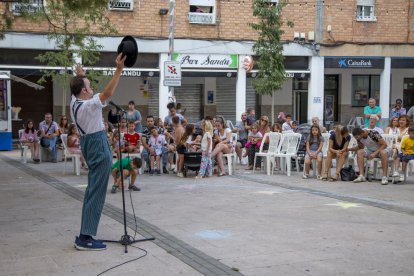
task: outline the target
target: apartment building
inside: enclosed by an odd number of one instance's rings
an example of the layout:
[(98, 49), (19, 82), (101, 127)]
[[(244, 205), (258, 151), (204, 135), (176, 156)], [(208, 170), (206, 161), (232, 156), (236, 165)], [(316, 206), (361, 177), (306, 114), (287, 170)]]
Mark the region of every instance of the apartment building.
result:
[[(257, 35), (248, 24), (255, 21), (252, 13), (252, 0), (176, 0), (175, 5), (174, 52), (172, 59), (181, 62), (182, 74), (181, 86), (175, 88), (176, 101), (188, 110), (186, 114), (190, 121), (196, 121), (207, 115), (221, 114), (231, 120), (236, 120), (247, 107), (255, 107), (258, 114), (270, 115), (271, 105), (275, 105), (275, 110), (293, 114), (294, 118), (302, 123), (310, 121), (311, 117), (318, 116), (328, 125), (335, 121), (346, 123), (350, 117), (360, 114), (370, 97), (377, 98), (386, 119), (391, 104), (398, 98), (403, 98), (405, 107), (414, 106), (414, 37), (412, 33), (414, 26), (413, 16), (414, 2), (407, 0), (388, 1), (384, 0), (291, 0), (282, 13), (284, 18), (295, 23), (293, 28), (286, 27), (283, 41), (287, 79), (280, 91), (276, 91), (274, 98), (256, 95), (251, 81), (258, 75), (256, 70), (246, 73), (242, 65), (245, 55), (253, 55), (252, 46)], [(166, 0), (125, 0), (113, 1), (109, 0), (109, 16), (118, 31), (118, 36), (98, 37), (98, 43), (102, 45), (101, 60), (94, 66), (110, 76), (118, 44), (124, 35), (130, 35), (136, 38), (140, 52), (137, 64), (132, 68), (126, 68), (113, 101), (125, 106), (130, 99), (134, 100), (143, 115), (166, 116), (169, 91), (164, 85), (164, 63), (169, 57), (169, 14), (170, 2)], [(54, 49), (54, 44), (46, 39), (48, 28), (47, 22), (36, 25), (16, 16), (13, 31), (6, 34), (5, 39), (0, 40), (0, 70), (9, 70), (14, 75), (33, 81), (38, 79), (44, 66), (33, 58), (37, 55)], [(20, 83), (12, 82), (12, 105), (22, 107), (21, 117), (41, 119), (45, 111), (52, 111), (56, 116), (62, 113), (62, 89), (50, 80), (42, 91), (34, 91)], [(0, 9), (19, 9), (19, 3), (0, 3)], [(32, 0), (34, 8), (44, 4), (39, 0)]]

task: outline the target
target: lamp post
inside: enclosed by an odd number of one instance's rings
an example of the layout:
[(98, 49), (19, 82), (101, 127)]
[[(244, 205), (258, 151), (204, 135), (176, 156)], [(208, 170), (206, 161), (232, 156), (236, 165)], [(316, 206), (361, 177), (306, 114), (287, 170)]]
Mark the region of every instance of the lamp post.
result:
[[(174, 0), (170, 0), (170, 7), (169, 26), (169, 55), (168, 60), (171, 61), (172, 61), (172, 57), (174, 49), (174, 16), (175, 12), (174, 8), (175, 6), (175, 2)], [(169, 86), (169, 90), (170, 96), (173, 100), (174, 94), (174, 88), (173, 86)]]

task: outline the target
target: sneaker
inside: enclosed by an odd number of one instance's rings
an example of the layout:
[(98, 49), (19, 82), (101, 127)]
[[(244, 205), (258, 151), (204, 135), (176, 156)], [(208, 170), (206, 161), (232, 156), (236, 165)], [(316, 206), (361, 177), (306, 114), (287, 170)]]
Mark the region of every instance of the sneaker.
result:
[(111, 193), (117, 193), (118, 189), (119, 189), (118, 186), (113, 185), (111, 191)]
[(304, 174), (303, 174), (302, 178), (305, 179), (307, 179), (309, 176), (310, 175)]
[(247, 165), (247, 161), (243, 159), (242, 159), (240, 163), (242, 165)]
[(133, 186), (129, 186), (128, 189), (131, 190), (136, 191), (140, 191), (141, 189), (134, 185)]
[(364, 176), (363, 175), (359, 175), (355, 180), (353, 180), (354, 183), (365, 182), (366, 180)]
[(97, 251), (104, 250), (106, 249), (106, 245), (101, 242), (103, 241), (99, 241), (92, 239), (94, 238), (90, 238), (84, 241), (83, 241), (77, 237), (76, 237), (75, 241), (74, 246), (77, 250), (92, 251)]
[(317, 179), (320, 180), (322, 179), (322, 176), (321, 175), (317, 175)]
[(183, 173), (177, 173), (177, 177), (184, 177)]
[(163, 174), (169, 174), (169, 173), (166, 167), (163, 167)]
[(161, 171), (160, 170), (156, 170), (156, 174), (157, 176), (161, 176)]
[(154, 174), (154, 170), (151, 170), (149, 174), (151, 175), (149, 176), (153, 176)]
[(397, 178), (400, 176), (398, 172), (396, 170), (392, 175), (392, 177)]
[(170, 171), (175, 171), (175, 165), (171, 165), (170, 167)]
[(404, 180), (404, 174), (401, 174), (399, 178), (400, 183), (401, 182), (404, 182), (405, 178)]
[(387, 176), (383, 176), (381, 182), (382, 185), (388, 185), (388, 177)]

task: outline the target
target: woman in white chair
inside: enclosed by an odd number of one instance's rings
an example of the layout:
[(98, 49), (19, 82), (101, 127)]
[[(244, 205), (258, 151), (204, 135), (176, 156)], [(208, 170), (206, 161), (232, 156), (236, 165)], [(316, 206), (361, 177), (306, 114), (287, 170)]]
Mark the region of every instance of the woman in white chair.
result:
[(78, 132), (75, 124), (71, 124), (69, 127), (68, 131), (67, 142), (67, 147), (69, 152), (73, 154), (80, 154), (81, 166), (83, 169), (87, 169), (87, 166), (84, 158), (80, 148), (80, 141), (79, 134)]
[(214, 133), (214, 141), (217, 143), (211, 155), (212, 161), (217, 155), (217, 160), (220, 172), (219, 172), (218, 176), (225, 176), (225, 170), (223, 160), (222, 158), (223, 154), (228, 154), (234, 152), (234, 147), (232, 143), (231, 138), (232, 132), (230, 128), (228, 128), (223, 117), (218, 115), (216, 122), (216, 130)]
[(36, 163), (40, 162), (39, 155), (39, 145), (38, 140), (37, 131), (38, 130), (34, 129), (34, 125), (33, 120), (29, 119), (28, 119), (26, 123), (26, 126), (20, 138), (21, 142), (31, 150), (31, 152), (32, 160)]

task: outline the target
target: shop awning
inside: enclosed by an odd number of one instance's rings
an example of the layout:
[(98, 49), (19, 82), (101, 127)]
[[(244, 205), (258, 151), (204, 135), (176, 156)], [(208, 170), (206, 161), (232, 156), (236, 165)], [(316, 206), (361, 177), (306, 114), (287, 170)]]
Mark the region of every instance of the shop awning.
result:
[(37, 90), (41, 90), (45, 88), (42, 86), (27, 80), (21, 78), (13, 75), (6, 72), (0, 72), (0, 79), (12, 80), (18, 82), (22, 83)]

